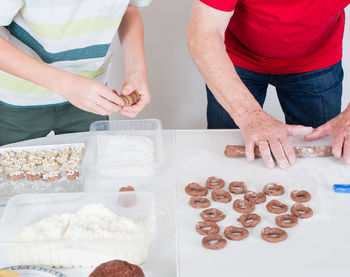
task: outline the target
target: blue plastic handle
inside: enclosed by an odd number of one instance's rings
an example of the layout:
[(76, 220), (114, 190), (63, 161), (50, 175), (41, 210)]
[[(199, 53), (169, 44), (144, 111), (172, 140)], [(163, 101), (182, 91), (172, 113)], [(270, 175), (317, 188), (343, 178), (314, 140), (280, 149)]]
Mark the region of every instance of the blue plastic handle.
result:
[(334, 191), (340, 193), (350, 193), (350, 185), (336, 184), (334, 184), (333, 187)]

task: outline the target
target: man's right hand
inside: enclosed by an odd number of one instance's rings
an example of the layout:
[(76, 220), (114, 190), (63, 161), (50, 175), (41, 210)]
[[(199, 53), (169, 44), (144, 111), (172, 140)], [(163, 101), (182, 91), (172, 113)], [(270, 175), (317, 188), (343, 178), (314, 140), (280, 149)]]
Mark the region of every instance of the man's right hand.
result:
[(266, 166), (274, 169), (275, 165), (274, 157), (279, 167), (285, 169), (295, 162), (296, 158), (294, 150), (292, 145), (287, 136), (304, 136), (312, 133), (313, 129), (312, 127), (306, 127), (299, 125), (291, 125), (285, 124), (262, 110), (261, 111), (247, 114), (240, 121), (240, 128), (245, 141), (246, 153), (246, 157), (249, 161), (253, 161), (255, 157), (254, 154), (254, 149), (255, 145), (259, 147), (259, 150)]
[(97, 114), (104, 115), (110, 115), (114, 113), (119, 111), (124, 104), (124, 101), (111, 89), (106, 86), (95, 80), (80, 76), (67, 73), (64, 78), (59, 81), (58, 87), (56, 92), (60, 94), (67, 99), (70, 103), (79, 108), (83, 110)]

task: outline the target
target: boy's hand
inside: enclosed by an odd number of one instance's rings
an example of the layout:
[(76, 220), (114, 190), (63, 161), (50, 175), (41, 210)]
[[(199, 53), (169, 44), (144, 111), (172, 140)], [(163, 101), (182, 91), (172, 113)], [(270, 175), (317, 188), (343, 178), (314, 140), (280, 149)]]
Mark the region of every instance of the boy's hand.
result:
[(123, 83), (123, 87), (121, 91), (121, 95), (128, 95), (135, 91), (135, 90), (139, 92), (141, 97), (139, 101), (135, 105), (129, 106), (125, 106), (121, 108), (121, 114), (133, 118), (142, 110), (143, 110), (146, 105), (149, 104), (151, 99), (148, 86), (147, 79), (147, 75), (145, 71), (138, 71), (129, 74), (124, 78)]
[(124, 104), (123, 100), (109, 88), (103, 85), (99, 82), (95, 80), (80, 76), (71, 74), (69, 74), (60, 82), (60, 86), (57, 90), (57, 92), (67, 99), (70, 103), (79, 108), (83, 110), (97, 114), (104, 115), (110, 115), (114, 113), (119, 111)]

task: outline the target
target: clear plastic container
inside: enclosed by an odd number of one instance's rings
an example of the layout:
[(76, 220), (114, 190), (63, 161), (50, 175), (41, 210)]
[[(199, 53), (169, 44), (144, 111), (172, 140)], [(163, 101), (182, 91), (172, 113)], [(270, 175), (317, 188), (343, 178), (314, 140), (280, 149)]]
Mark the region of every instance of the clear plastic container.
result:
[[(111, 193), (106, 194), (96, 193), (92, 194), (84, 193), (40, 194), (33, 194), (19, 195), (10, 199), (0, 222), (0, 267), (14, 266), (19, 264), (42, 265), (53, 267), (83, 267), (96, 266), (104, 262), (115, 259), (123, 259), (135, 264), (140, 264), (146, 261), (148, 257), (149, 245), (155, 236), (156, 231), (155, 216), (155, 201), (152, 192), (133, 192)], [(34, 223), (53, 215), (76, 212), (87, 204), (102, 204), (117, 215), (142, 222), (146, 226), (147, 234), (146, 238), (110, 240), (68, 241), (17, 243), (13, 242), (15, 234), (20, 228)]]
[[(137, 178), (150, 177), (158, 174), (163, 162), (162, 132), (161, 121), (154, 119), (148, 119), (146, 120), (126, 120), (104, 121), (98, 121), (91, 124), (89, 136), (84, 161), (84, 174), (86, 178), (102, 178), (106, 177), (121, 178)], [(127, 157), (128, 153), (125, 149), (122, 154), (108, 142), (114, 139), (119, 139), (123, 138), (124, 142), (137, 140), (144, 142), (145, 139), (152, 147), (150, 153), (153, 149), (152, 160), (150, 163), (144, 162), (142, 165), (142, 159), (137, 159), (141, 163), (129, 164), (114, 163), (112, 162), (108, 163), (107, 160), (111, 158), (111, 155), (117, 159), (121, 160), (123, 155)], [(130, 155), (137, 157), (138, 149), (130, 149)], [(107, 162), (101, 162), (105, 157)], [(105, 153), (105, 155), (100, 153)]]

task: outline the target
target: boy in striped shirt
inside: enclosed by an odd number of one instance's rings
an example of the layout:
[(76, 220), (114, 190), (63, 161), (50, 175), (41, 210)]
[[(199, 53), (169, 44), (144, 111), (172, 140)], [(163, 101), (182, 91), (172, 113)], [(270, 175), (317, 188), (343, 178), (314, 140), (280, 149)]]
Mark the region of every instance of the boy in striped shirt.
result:
[[(150, 102), (144, 53), (143, 26), (142, 19), (137, 7), (148, 6), (152, 0), (1, 0), (0, 17), (0, 145), (47, 135), (51, 130), (58, 134), (88, 130), (90, 123), (97, 120), (107, 119), (109, 115), (118, 111), (125, 116), (134, 117)], [(141, 93), (141, 99), (137, 104), (130, 107), (123, 107), (124, 102), (106, 85), (112, 52), (109, 46), (118, 32), (123, 53), (126, 74), (120, 94), (127, 95), (136, 90)]]

